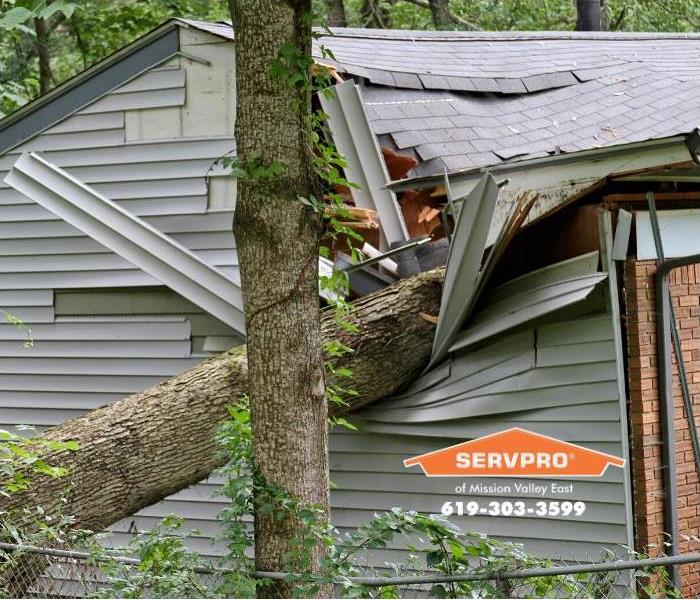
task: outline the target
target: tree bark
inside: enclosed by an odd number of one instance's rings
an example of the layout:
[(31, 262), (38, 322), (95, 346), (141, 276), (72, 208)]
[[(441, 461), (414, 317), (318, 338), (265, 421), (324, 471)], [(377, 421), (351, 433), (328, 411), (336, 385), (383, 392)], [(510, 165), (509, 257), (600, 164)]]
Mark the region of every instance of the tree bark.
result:
[(434, 25), (437, 30), (442, 30), (451, 29), (455, 26), (455, 21), (450, 10), (449, 4), (449, 0), (429, 0), (429, 5), (433, 20)]
[[(475, 31), (480, 31), (481, 29), (478, 25), (469, 21), (458, 15), (453, 14), (450, 10), (450, 14), (452, 21), (452, 23), (457, 25), (464, 29)], [(425, 9), (431, 9), (431, 0), (403, 0), (405, 1)]]
[(389, 10), (382, 2), (382, 0), (363, 0), (360, 10), (360, 15), (363, 27), (385, 29), (391, 26)]
[(69, 30), (75, 41), (76, 46), (81, 56), (83, 67), (85, 70), (88, 66), (88, 49), (81, 32), (80, 22), (75, 12), (71, 16), (69, 22)]
[(333, 27), (346, 27), (347, 25), (344, 4), (343, 0), (325, 0), (326, 7), (327, 21), (328, 26)]
[(35, 18), (34, 23), (36, 38), (35, 40), (37, 51), (39, 67), (39, 74), (40, 94), (45, 94), (51, 89), (53, 78), (50, 64), (49, 33), (45, 19), (41, 18)]
[[(98, 531), (202, 479), (226, 461), (218, 452), (214, 439), (219, 423), (226, 418), (226, 407), (248, 392), (248, 366), (244, 346), (212, 358), (184, 373), (149, 389), (68, 421), (43, 433), (42, 438), (60, 441), (77, 440), (80, 449), (74, 452), (41, 452), (41, 456), (51, 464), (68, 467), (70, 476), (60, 479), (37, 477), (31, 489), (5, 497), (0, 495), (0, 510), (21, 518), (21, 509), (42, 506), (48, 514), (73, 515), (76, 527)], [(400, 282), (356, 301), (349, 319), (359, 331), (350, 335), (338, 328), (333, 311), (325, 311), (322, 316), (323, 341), (343, 339), (354, 351), (338, 360), (338, 367), (352, 369), (352, 377), (339, 383), (358, 392), (351, 408), (355, 409), (397, 392), (415, 378), (428, 363), (435, 327), (419, 314), (436, 315), (439, 311), (443, 269), (437, 269)]]
[[(321, 197), (314, 177), (310, 137), (311, 97), (310, 74), (311, 58), (311, 0), (232, 0), (231, 9), (236, 38), (236, 78), (237, 100), (236, 129), (237, 157), (242, 165), (276, 165), (280, 171), (271, 177), (252, 174), (240, 180), (234, 220), (246, 321), (253, 455), (256, 472), (266, 484), (285, 490), (292, 497), (321, 509), (325, 521), (329, 517), (329, 488), (327, 415), (318, 294), (318, 262), (321, 219), (298, 198)], [(258, 492), (255, 503), (255, 564), (262, 571), (290, 570), (288, 557), (304, 524), (293, 515), (282, 516), (279, 507), (269, 510), (267, 495)], [(263, 597), (293, 597), (294, 583), (278, 581), (258, 590)], [(326, 549), (318, 543), (312, 550), (309, 563), (296, 567), (316, 572)], [(285, 72), (274, 75), (271, 68), (282, 56)], [(292, 77), (301, 75), (303, 81), (290, 83)]]
[(601, 0), (576, 0), (577, 14), (577, 18), (576, 31), (600, 31), (601, 27)]

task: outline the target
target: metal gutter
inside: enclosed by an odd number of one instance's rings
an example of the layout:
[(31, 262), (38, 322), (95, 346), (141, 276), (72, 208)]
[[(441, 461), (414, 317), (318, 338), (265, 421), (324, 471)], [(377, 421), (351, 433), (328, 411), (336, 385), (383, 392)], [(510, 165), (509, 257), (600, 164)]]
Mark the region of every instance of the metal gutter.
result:
[(0, 154), (6, 152), (96, 100), (110, 91), (177, 54), (179, 50), (178, 22), (173, 20), (155, 29), (128, 46), (118, 51), (11, 114), (0, 122)]
[[(620, 144), (568, 153), (501, 163), (449, 173), (450, 178), (471, 178), (488, 171), (493, 174), (505, 174), (513, 171), (526, 170), (537, 168), (560, 166), (588, 158), (601, 159), (622, 154), (627, 154), (641, 148), (647, 149), (667, 147), (686, 142), (697, 130), (693, 130), (687, 134), (624, 144)], [(404, 179), (391, 183), (388, 187), (396, 192), (435, 186), (441, 183), (444, 176), (437, 174)]]
[(240, 287), (216, 268), (205, 262), (187, 248), (113, 202), (61, 169), (34, 153), (21, 155), (6, 178), (5, 182), (73, 226), (130, 262), (242, 334), (245, 330), (242, 296)]
[(380, 223), (384, 246), (389, 247), (395, 244), (401, 244), (410, 238), (394, 192), (386, 185), (391, 181), (376, 138), (370, 127), (358, 86), (350, 79), (318, 94), (321, 105), (328, 118), (328, 123), (334, 142), (346, 161), (345, 172), (347, 179), (359, 187), (351, 188), (351, 193), (356, 206), (376, 210)]
[[(657, 313), (656, 326), (659, 389), (662, 394), (660, 405), (662, 421), (662, 453), (664, 462), (663, 475), (665, 494), (664, 508), (665, 526), (669, 530), (671, 555), (675, 556), (680, 553), (680, 536), (678, 520), (678, 493), (676, 477), (675, 444), (675, 416), (673, 390), (673, 368), (671, 354), (671, 345), (675, 354), (684, 406), (690, 432), (697, 474), (700, 475), (700, 446), (692, 402), (673, 305), (668, 277), (670, 271), (675, 268), (700, 263), (700, 254), (669, 259), (665, 259), (656, 209), (654, 192), (647, 192), (647, 199), (658, 262), (658, 268), (655, 274), (655, 284)], [(680, 575), (675, 567), (671, 569), (671, 578), (674, 585), (680, 588)]]

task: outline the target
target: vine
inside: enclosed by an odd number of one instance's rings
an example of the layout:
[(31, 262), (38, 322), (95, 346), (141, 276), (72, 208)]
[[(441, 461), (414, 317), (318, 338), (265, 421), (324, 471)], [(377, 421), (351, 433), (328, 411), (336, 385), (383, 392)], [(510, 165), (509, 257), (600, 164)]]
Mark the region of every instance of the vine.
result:
[[(44, 475), (53, 478), (63, 477), (69, 473), (67, 468), (53, 464), (41, 457), (43, 452), (48, 451), (53, 452), (74, 451), (78, 449), (78, 443), (74, 441), (61, 442), (36, 438), (29, 438), (4, 430), (0, 430), (0, 496), (8, 497), (12, 494), (29, 488), (34, 476)], [(24, 430), (31, 430), (31, 427), (20, 427)]]

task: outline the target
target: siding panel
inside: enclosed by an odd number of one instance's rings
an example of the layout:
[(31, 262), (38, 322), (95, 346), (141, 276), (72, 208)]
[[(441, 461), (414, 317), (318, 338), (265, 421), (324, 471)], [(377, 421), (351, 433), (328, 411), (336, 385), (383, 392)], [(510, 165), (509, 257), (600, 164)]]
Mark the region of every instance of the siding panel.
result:
[(84, 131), (90, 131), (110, 129), (124, 129), (124, 112), (114, 112), (112, 113), (106, 113), (90, 115), (74, 115), (60, 123), (44, 131), (42, 135), (49, 135), (61, 133), (68, 133)]
[[(233, 151), (235, 147), (235, 142), (232, 137), (213, 136), (208, 138), (188, 138), (165, 140), (154, 142), (143, 142), (123, 143), (119, 147), (109, 146), (88, 149), (84, 149), (78, 144), (67, 150), (47, 152), (46, 159), (62, 168), (113, 165), (122, 165), (138, 163), (156, 163), (183, 160), (202, 159), (214, 160)], [(0, 157), (0, 169), (9, 170), (17, 158), (19, 151)]]
[(182, 106), (185, 102), (185, 87), (178, 88), (155, 90), (127, 92), (123, 93), (112, 93), (95, 102), (78, 113), (82, 115), (111, 112), (125, 110), (134, 110), (160, 107), (175, 106)]
[[(611, 315), (597, 314), (567, 321), (557, 321), (512, 335), (502, 335), (480, 349), (453, 353), (447, 366), (438, 375), (429, 373), (414, 384), (411, 392), (364, 409), (355, 419), (361, 433), (334, 431), (331, 437), (331, 472), (336, 485), (334, 503), (344, 506), (336, 523), (349, 528), (359, 523), (364, 512), (380, 512), (396, 505), (437, 513), (445, 500), (478, 500), (482, 506), (492, 500), (519, 499), (521, 495), (515, 490), (479, 488), (477, 484), (511, 486), (518, 480), (481, 478), (429, 478), (403, 467), (403, 459), (516, 426), (619, 456), (624, 455)], [(581, 518), (518, 518), (480, 516), (455, 518), (463, 527), (506, 539), (522, 541), (529, 552), (552, 558), (590, 559), (592, 548), (608, 547), (622, 553), (628, 538), (623, 471), (610, 467), (602, 477), (558, 481), (574, 485), (572, 491), (559, 495), (550, 490), (543, 497), (531, 492), (528, 496), (533, 504), (537, 499), (586, 501), (588, 507)], [(455, 485), (465, 480), (470, 487), (467, 494), (455, 494)], [(553, 480), (531, 480), (548, 486)], [(351, 493), (346, 490), (349, 484), (357, 490)]]

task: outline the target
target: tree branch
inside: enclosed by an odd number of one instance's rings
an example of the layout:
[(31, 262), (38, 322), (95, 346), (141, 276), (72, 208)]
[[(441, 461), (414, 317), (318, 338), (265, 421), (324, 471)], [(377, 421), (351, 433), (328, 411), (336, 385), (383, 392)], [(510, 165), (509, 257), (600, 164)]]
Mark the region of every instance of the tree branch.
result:
[[(481, 31), (482, 29), (477, 25), (453, 13), (452, 16), (455, 21), (466, 29), (474, 31)], [(426, 9), (430, 9), (430, 4), (428, 0), (403, 0), (403, 1), (411, 3), (415, 5)]]

